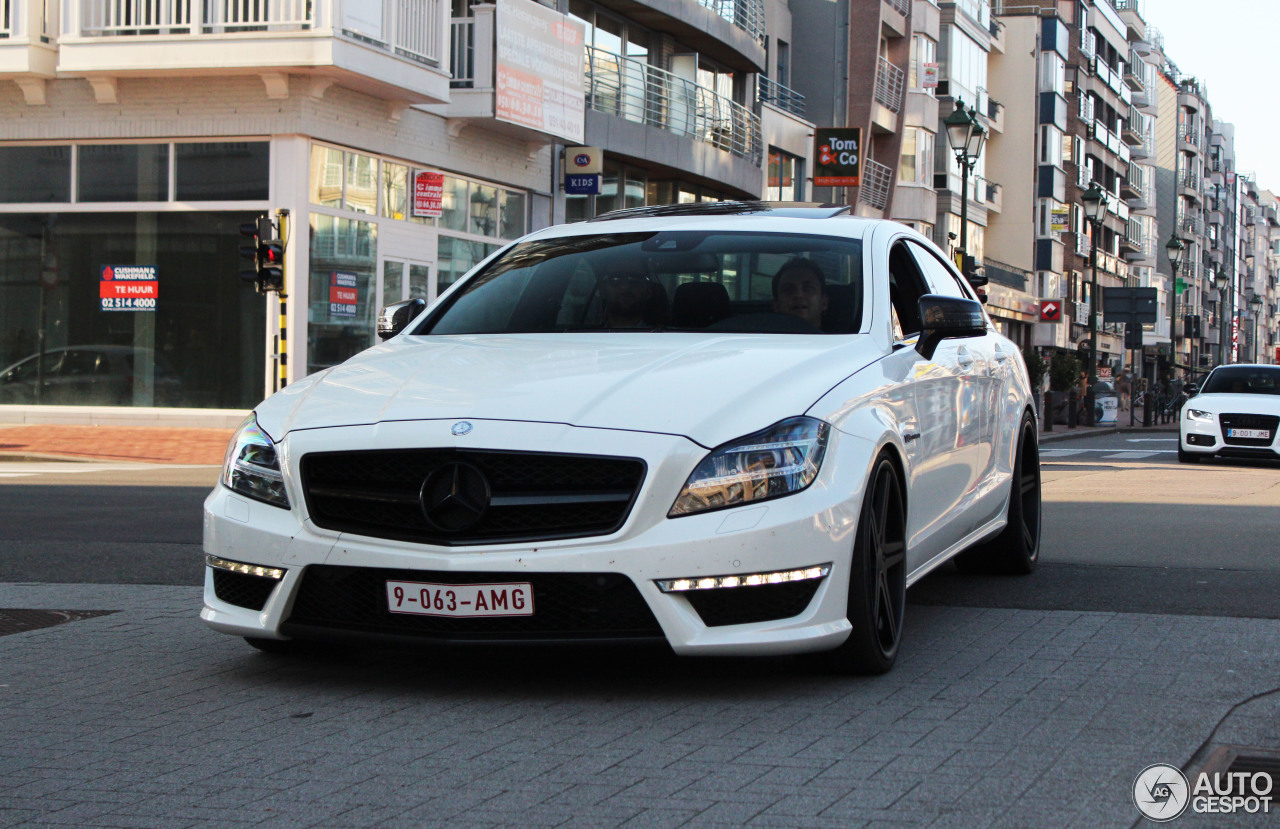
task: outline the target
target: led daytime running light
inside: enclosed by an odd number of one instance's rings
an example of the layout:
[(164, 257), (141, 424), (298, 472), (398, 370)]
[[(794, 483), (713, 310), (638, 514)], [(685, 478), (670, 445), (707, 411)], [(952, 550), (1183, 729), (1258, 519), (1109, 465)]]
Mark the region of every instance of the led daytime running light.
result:
[(1213, 422), (1214, 417), (1213, 413), (1201, 410), (1193, 409), (1187, 409), (1187, 415), (1188, 419), (1205, 422)]
[(207, 554), (205, 563), (210, 567), (240, 574), (280, 580), (284, 577), (286, 570), (278, 568), (266, 567), (227, 560)]
[(702, 590), (771, 585), (824, 578), (830, 573), (831, 564), (824, 564), (798, 569), (737, 575), (681, 578), (675, 579), (656, 580), (657, 585), (663, 593), (675, 593)]

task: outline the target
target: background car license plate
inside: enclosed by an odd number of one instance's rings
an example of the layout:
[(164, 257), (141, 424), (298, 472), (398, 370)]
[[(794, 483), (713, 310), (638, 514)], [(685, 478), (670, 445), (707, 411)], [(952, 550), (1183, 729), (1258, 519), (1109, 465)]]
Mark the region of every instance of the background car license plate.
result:
[(458, 617), (533, 616), (533, 591), (530, 583), (470, 584), (442, 584), (396, 581), (387, 581), (386, 586), (389, 612), (418, 615)]
[(1236, 428), (1227, 430), (1227, 437), (1249, 439), (1270, 439), (1271, 435), (1270, 431), (1257, 429), (1243, 429)]

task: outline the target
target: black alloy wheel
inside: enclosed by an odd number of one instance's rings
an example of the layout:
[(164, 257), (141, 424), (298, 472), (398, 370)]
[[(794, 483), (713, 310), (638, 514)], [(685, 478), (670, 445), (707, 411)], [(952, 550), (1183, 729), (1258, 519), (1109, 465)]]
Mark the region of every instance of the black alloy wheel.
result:
[(900, 477), (894, 463), (883, 453), (877, 460), (870, 476), (860, 513), (850, 567), (847, 613), (852, 628), (849, 638), (836, 649), (815, 656), (824, 666), (844, 673), (870, 675), (886, 673), (894, 666), (901, 640), (905, 603), (906, 551), (906, 509)]
[(1042, 487), (1036, 423), (1031, 414), (1025, 414), (1019, 430), (1019, 439), (1012, 472), (1012, 488), (1006, 514), (1006, 526), (996, 537), (958, 555), (955, 560), (960, 571), (975, 573), (1031, 574), (1038, 564), (1042, 513)]

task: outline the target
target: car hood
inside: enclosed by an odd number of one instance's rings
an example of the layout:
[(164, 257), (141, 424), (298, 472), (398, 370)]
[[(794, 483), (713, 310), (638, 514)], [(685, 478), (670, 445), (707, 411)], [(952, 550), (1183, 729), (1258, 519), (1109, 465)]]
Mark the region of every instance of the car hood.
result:
[(536, 422), (683, 435), (709, 448), (805, 411), (830, 388), (876, 359), (874, 344), (865, 336), (712, 335), (669, 333), (546, 334), (422, 337), (404, 336), (374, 347), (338, 366), (294, 384), (265, 401), (257, 410), (260, 427), (279, 441), (289, 431), (392, 421), (465, 418)]
[(1217, 414), (1226, 413), (1236, 413), (1280, 415), (1280, 395), (1244, 393), (1205, 393), (1189, 398), (1185, 405), (1191, 408), (1209, 410)]

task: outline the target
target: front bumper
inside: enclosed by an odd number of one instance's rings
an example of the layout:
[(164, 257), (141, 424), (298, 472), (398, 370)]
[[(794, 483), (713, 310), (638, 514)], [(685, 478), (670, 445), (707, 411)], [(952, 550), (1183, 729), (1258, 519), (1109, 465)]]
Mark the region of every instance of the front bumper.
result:
[(1210, 421), (1192, 419), (1183, 411), (1180, 423), (1180, 446), (1183, 452), (1208, 457), (1224, 457), (1270, 459), (1280, 459), (1280, 432), (1272, 434), (1271, 442), (1231, 440), (1225, 438), (1224, 428), (1220, 423), (1217, 415)]
[[(239, 636), (267, 638), (385, 638), (424, 642), (586, 640), (662, 637), (678, 654), (792, 654), (835, 647), (848, 636), (847, 589), (854, 530), (866, 475), (876, 446), (834, 431), (817, 481), (802, 493), (762, 503), (672, 519), (665, 516), (688, 475), (707, 450), (681, 437), (546, 425), (476, 421), (485, 448), (634, 456), (644, 459), (649, 471), (625, 524), (611, 535), (530, 543), (444, 547), (330, 532), (308, 521), (298, 475), (298, 460), (309, 451), (421, 446), (480, 446), (476, 440), (449, 435), (449, 420), (293, 432), (280, 448), (292, 511), (251, 501), (219, 486), (205, 502), (205, 552), (220, 558), (283, 569), (283, 577), (257, 592), (267, 594), (258, 608), (220, 599), (213, 568), (206, 568), (203, 620), (218, 631)], [(592, 629), (587, 623), (572, 635), (514, 624), (486, 632), (475, 626), (427, 623), (389, 626), (375, 586), (402, 577), (436, 583), (520, 580), (533, 583), (579, 579), (622, 581), (652, 622)], [(655, 580), (779, 571), (830, 563), (832, 571), (807, 595), (793, 590), (783, 618), (735, 623), (744, 616), (732, 607), (709, 608), (706, 597), (660, 591)], [(361, 590), (329, 588), (328, 596), (363, 595), (361, 610), (348, 609), (317, 626), (315, 608), (330, 600), (299, 592), (304, 581), (350, 577), (359, 577)], [(577, 601), (606, 610), (627, 599), (616, 593)]]

